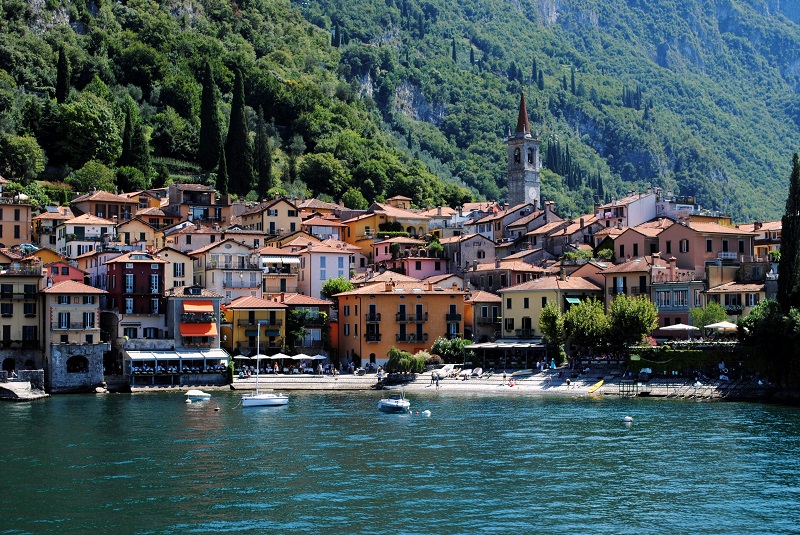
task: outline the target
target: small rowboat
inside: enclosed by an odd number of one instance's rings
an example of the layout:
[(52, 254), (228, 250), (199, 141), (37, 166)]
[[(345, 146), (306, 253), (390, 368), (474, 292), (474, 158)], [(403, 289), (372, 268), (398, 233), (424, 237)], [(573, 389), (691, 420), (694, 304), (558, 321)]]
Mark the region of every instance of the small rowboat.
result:
[(603, 386), (604, 382), (604, 380), (600, 380), (588, 389), (588, 393), (593, 393)]

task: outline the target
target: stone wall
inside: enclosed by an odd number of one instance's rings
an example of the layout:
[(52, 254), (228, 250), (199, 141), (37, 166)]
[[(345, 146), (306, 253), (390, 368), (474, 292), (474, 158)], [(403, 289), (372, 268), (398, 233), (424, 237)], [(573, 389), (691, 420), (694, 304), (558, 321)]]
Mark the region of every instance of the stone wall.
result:
[[(103, 359), (104, 351), (108, 350), (108, 344), (51, 344), (50, 349), (50, 359), (47, 371), (47, 380), (50, 393), (85, 392), (92, 390), (104, 381)], [(76, 356), (86, 357), (87, 364), (84, 371), (67, 372), (67, 363), (69, 359)]]

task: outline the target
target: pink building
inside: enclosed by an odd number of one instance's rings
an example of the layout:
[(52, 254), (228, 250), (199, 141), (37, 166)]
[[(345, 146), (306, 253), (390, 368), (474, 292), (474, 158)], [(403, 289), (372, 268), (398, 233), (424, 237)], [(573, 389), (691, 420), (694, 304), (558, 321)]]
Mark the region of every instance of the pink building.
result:
[(440, 275), (447, 273), (446, 269), (447, 263), (445, 259), (437, 257), (410, 256), (399, 259), (399, 264), (407, 275), (420, 279), (424, 279), (431, 276)]

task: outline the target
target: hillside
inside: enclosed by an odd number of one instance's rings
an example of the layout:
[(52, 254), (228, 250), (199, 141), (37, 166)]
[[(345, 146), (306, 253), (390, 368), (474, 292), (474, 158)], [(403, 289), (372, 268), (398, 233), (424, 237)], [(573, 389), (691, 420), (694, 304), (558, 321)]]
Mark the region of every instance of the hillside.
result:
[(455, 177), (490, 198), (504, 198), (505, 148), (502, 139), (507, 128), (514, 125), (519, 91), (527, 94), (533, 127), (540, 131), (549, 170), (544, 177), (543, 196), (557, 201), (562, 214), (586, 209), (596, 197), (606, 198), (651, 184), (696, 197), (704, 207), (731, 211), (737, 220), (778, 218), (784, 208), (792, 152), (798, 150), (800, 117), (800, 6), (777, 0), (666, 0), (655, 2), (640, 0), (305, 0), (297, 3), (307, 20), (329, 32), (340, 53), (340, 72), (380, 109), (384, 119), (400, 140), (440, 175)]
[(440, 178), (406, 150), (383, 128), (381, 115), (338, 76), (339, 51), (331, 46), (329, 33), (304, 21), (299, 11), (283, 0), (245, 0), (237, 4), (216, 0), (149, 0), (74, 2), (67, 0), (2, 0), (0, 23), (0, 174), (19, 182), (37, 203), (66, 202), (72, 193), (96, 188), (131, 191), (177, 180), (214, 183), (218, 189), (252, 200), (274, 194), (342, 200), (350, 207), (366, 208), (367, 202), (400, 194), (412, 197), (419, 206), (458, 205), (473, 196), (466, 188)]

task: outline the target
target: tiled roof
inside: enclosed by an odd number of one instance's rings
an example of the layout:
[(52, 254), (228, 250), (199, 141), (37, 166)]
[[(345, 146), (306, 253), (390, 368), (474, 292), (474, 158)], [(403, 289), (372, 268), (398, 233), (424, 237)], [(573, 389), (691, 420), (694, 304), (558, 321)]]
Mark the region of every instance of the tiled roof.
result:
[[(140, 251), (133, 251), (121, 255), (110, 260), (107, 260), (106, 263), (137, 263), (135, 262), (144, 263), (160, 263), (167, 264), (165, 260), (155, 257), (149, 255)], [(132, 256), (143, 257), (139, 259), (133, 259)]]
[(236, 299), (226, 306), (226, 308), (235, 310), (240, 309), (275, 309), (288, 308), (286, 304), (272, 300), (268, 300), (253, 296), (244, 296)]
[(47, 268), (55, 265), (68, 266), (70, 267), (70, 269), (76, 270), (83, 273), (89, 273), (86, 271), (81, 269), (74, 266), (70, 266), (67, 261), (59, 260), (60, 261), (51, 262), (46, 264), (42, 267)]
[(302, 210), (303, 209), (317, 209), (336, 210), (341, 208), (340, 205), (319, 200), (315, 198), (307, 199), (297, 204), (297, 207)]
[(106, 294), (107, 292), (79, 282), (71, 280), (65, 280), (54, 284), (50, 287), (43, 289), (41, 293), (52, 294)]
[(55, 208), (57, 208), (59, 212), (44, 212), (32, 218), (34, 220), (54, 220), (71, 219), (75, 217), (73, 213), (69, 207), (64, 207), (60, 206)]
[(481, 290), (471, 291), (470, 296), (467, 301), (475, 303), (498, 303), (502, 302), (502, 298), (495, 294)]
[(642, 194), (636, 193), (631, 195), (630, 195), (600, 206), (599, 208), (601, 209), (618, 207), (622, 206), (626, 206), (640, 199), (652, 194)]
[(650, 270), (651, 266), (659, 266), (666, 267), (669, 263), (662, 258), (658, 257), (647, 256), (645, 257), (638, 257), (616, 265), (611, 266), (604, 270), (602, 274), (630, 273), (631, 272), (646, 272)]
[(528, 215), (523, 217), (520, 219), (513, 222), (508, 225), (509, 228), (520, 226), (525, 226), (532, 221), (540, 217), (544, 214), (544, 210), (537, 210)]
[[(455, 209), (451, 208), (448, 206), (443, 206), (441, 207), (434, 207), (424, 211), (418, 212), (422, 215), (428, 216), (433, 218), (436, 217), (449, 217), (457, 213)], [(438, 212), (441, 208), (441, 214)]]
[(721, 294), (726, 293), (752, 293), (763, 292), (765, 289), (765, 283), (735, 282), (729, 282), (707, 290), (706, 293), (716, 294), (717, 293)]
[(378, 246), (384, 244), (391, 244), (398, 243), (396, 244), (419, 245), (424, 245), (426, 241), (408, 237), (398, 236), (392, 238), (386, 239), (375, 243), (374, 246)]
[(176, 297), (195, 298), (199, 297), (208, 298), (222, 298), (222, 296), (216, 293), (205, 288), (201, 288), (200, 294), (186, 294), (185, 289), (189, 287), (185, 286), (181, 286), (179, 287), (175, 287), (167, 288), (164, 293), (164, 297)]
[(388, 282), (392, 281), (399, 282), (416, 282), (420, 279), (388, 270), (382, 273), (374, 274), (368, 278), (366, 273), (361, 273), (350, 279), (350, 283), (357, 284), (367, 283), (369, 284), (379, 282)]
[(686, 224), (689, 228), (701, 233), (714, 234), (750, 235), (754, 235), (755, 233), (710, 222), (701, 222), (691, 221)]
[(466, 214), (473, 211), (489, 212), (492, 211), (500, 210), (500, 207), (496, 201), (488, 201), (484, 202), (468, 202), (463, 204), (462, 209), (463, 213)]
[(370, 284), (360, 288), (338, 294), (338, 296), (349, 295), (368, 295), (391, 294), (411, 295), (415, 294), (430, 295), (466, 295), (468, 292), (461, 290), (453, 290), (447, 286), (443, 288), (429, 285), (419, 281), (413, 282), (395, 281), (387, 290), (387, 284)]
[(475, 271), (486, 271), (509, 270), (513, 271), (537, 273), (543, 271), (542, 268), (533, 265), (519, 260), (501, 260), (499, 268), (497, 267), (495, 262), (489, 262), (477, 264)]
[(291, 306), (329, 306), (333, 304), (331, 300), (320, 299), (297, 293), (285, 293), (282, 298), (282, 302)]
[(65, 224), (76, 225), (107, 225), (112, 226), (116, 224), (116, 223), (110, 220), (102, 218), (89, 214), (84, 214), (65, 221)]
[(151, 207), (149, 208), (141, 209), (136, 212), (136, 216), (160, 216), (162, 217), (166, 215), (160, 208), (156, 207)]
[(753, 223), (736, 225), (738, 229), (748, 232), (757, 232), (778, 231), (782, 230), (782, 221), (778, 220), (778, 221), (765, 222), (761, 223), (761, 227), (757, 230), (755, 228), (755, 224)]
[(552, 276), (548, 276), (535, 279), (513, 286), (501, 290), (501, 292), (516, 291), (554, 290), (591, 291), (600, 291), (603, 289), (591, 281), (582, 277), (566, 277), (564, 281), (560, 277)]
[(654, 237), (661, 233), (664, 230), (676, 223), (668, 218), (660, 218), (658, 219), (643, 223), (633, 228), (633, 229), (642, 234), (649, 237)]
[(541, 226), (533, 230), (526, 233), (526, 236), (539, 235), (546, 235), (554, 232), (558, 230), (567, 224), (565, 221), (554, 221)]
[(430, 218), (424, 215), (404, 209), (394, 207), (388, 204), (378, 203), (374, 203), (371, 211), (374, 213), (378, 213), (382, 212), (389, 216), (397, 218), (406, 219), (422, 220), (425, 221), (429, 220)]
[(131, 204), (131, 199), (125, 196), (116, 194), (101, 190), (92, 192), (88, 193), (79, 196), (72, 200), (72, 204), (87, 201), (112, 202)]
[(593, 214), (586, 214), (574, 220), (564, 228), (552, 234), (552, 236), (564, 235), (569, 236), (582, 230), (581, 221), (579, 220), (583, 219), (583, 228), (588, 227), (597, 221), (597, 217)]
[(329, 219), (325, 219), (321, 217), (314, 217), (307, 220), (301, 222), (301, 226), (312, 226), (335, 227), (345, 227), (347, 226), (338, 221)]
[(422, 281), (429, 282), (433, 284), (437, 284), (451, 277), (456, 277), (460, 279), (463, 278), (453, 273), (446, 273), (444, 274), (434, 275), (427, 277)]
[(470, 233), (464, 235), (448, 237), (449, 238), (442, 238), (439, 240), (441, 244), (458, 243), (463, 241), (467, 241), (471, 239), (478, 238), (486, 241), (493, 244), (493, 240), (490, 239), (480, 234), (474, 233)]
[(214, 191), (213, 187), (204, 184), (184, 183), (173, 184), (178, 189), (184, 191)]
[(254, 249), (248, 245), (244, 243), (235, 241), (233, 238), (226, 238), (226, 239), (219, 241), (211, 243), (188, 252), (189, 255), (194, 256), (204, 253), (219, 246), (219, 245), (231, 242), (232, 243), (243, 246), (250, 250)]
[(508, 215), (531, 204), (529, 203), (521, 203), (513, 207), (490, 214), (484, 217), (473, 223), (474, 224), (488, 223), (497, 219), (500, 219)]

